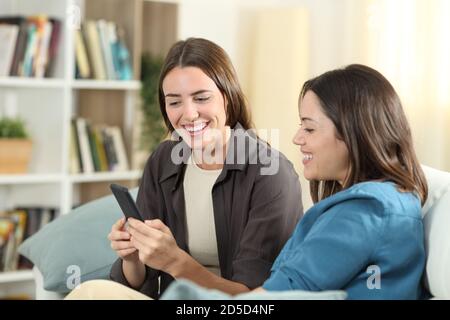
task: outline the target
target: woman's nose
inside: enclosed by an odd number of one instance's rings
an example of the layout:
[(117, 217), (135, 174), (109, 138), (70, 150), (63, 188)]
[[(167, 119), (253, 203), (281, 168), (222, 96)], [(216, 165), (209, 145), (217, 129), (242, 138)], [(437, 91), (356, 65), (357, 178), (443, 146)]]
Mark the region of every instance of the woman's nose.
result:
[(293, 143), (296, 145), (303, 145), (305, 144), (305, 140), (301, 129), (299, 129), (296, 133), (293, 138)]
[(199, 117), (199, 113), (196, 106), (194, 104), (190, 103), (186, 103), (185, 105), (184, 114), (185, 119), (189, 121), (193, 121), (197, 119)]

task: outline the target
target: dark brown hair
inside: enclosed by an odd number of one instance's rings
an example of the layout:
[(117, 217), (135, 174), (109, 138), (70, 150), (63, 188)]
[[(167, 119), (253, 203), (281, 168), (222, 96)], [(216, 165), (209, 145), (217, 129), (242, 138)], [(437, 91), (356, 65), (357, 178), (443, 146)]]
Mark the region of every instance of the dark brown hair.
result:
[(160, 109), (167, 127), (170, 132), (175, 131), (169, 120), (166, 112), (165, 99), (162, 84), (167, 74), (176, 67), (197, 67), (203, 71), (207, 76), (213, 80), (220, 91), (226, 98), (227, 103), (226, 110), (227, 119), (225, 124), (233, 128), (238, 121), (246, 131), (253, 127), (249, 111), (245, 97), (240, 87), (236, 73), (228, 56), (222, 48), (209, 40), (198, 38), (189, 38), (184, 41), (179, 41), (174, 44), (169, 51), (165, 59), (159, 79), (159, 99)]
[(425, 177), (414, 150), (410, 128), (397, 93), (387, 79), (377, 71), (366, 66), (354, 64), (341, 69), (330, 71), (308, 81), (303, 86), (300, 96), (301, 100), (309, 90), (314, 92), (319, 99), (323, 112), (334, 123), (337, 138), (345, 142), (349, 152), (350, 170), (342, 186), (336, 181), (310, 181), (310, 191), (314, 202), (318, 201), (348, 187), (360, 182), (380, 179), (395, 182), (401, 191), (413, 192), (418, 195), (423, 205), (427, 197), (428, 189)]

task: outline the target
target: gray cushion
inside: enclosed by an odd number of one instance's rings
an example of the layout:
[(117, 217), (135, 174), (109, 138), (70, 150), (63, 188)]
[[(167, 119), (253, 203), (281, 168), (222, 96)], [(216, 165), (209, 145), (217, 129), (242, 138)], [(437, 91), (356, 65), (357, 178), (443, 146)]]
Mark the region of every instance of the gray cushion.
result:
[[(33, 262), (43, 276), (44, 290), (66, 293), (71, 290), (75, 275), (79, 271), (81, 282), (94, 279), (107, 279), (113, 262), (117, 259), (117, 255), (111, 248), (107, 236), (115, 222), (123, 216), (115, 198), (111, 195), (88, 203), (73, 210), (68, 214), (62, 216), (47, 225), (34, 235), (26, 240), (19, 248), (19, 252)], [(137, 188), (130, 191), (134, 198), (137, 193)]]
[(314, 292), (299, 290), (279, 291), (251, 292), (232, 296), (217, 290), (210, 289), (206, 289), (197, 285), (190, 281), (182, 279), (175, 281), (169, 286), (161, 297), (162, 300), (245, 300), (343, 300), (347, 298), (347, 292), (340, 290)]

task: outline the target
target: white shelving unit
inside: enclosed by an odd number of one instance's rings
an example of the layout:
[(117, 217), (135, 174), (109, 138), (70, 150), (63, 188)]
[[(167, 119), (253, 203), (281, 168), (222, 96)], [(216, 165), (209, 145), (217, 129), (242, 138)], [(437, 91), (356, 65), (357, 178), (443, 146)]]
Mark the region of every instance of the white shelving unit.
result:
[(33, 280), (33, 274), (32, 270), (19, 270), (21, 271), (7, 272), (0, 273), (0, 284), (4, 283), (15, 282), (26, 281)]
[(69, 178), (72, 183), (79, 183), (98, 182), (102, 181), (121, 180), (132, 180), (139, 179), (141, 175), (141, 170), (133, 170), (135, 171), (117, 172), (111, 172), (113, 173), (104, 172), (89, 174), (83, 174), (71, 175)]
[(6, 78), (2, 77), (0, 80), (0, 87), (5, 88), (39, 88), (37, 89), (46, 88), (64, 88), (65, 84), (64, 80), (56, 79), (40, 79), (26, 78), (14, 77)]
[(53, 183), (60, 183), (65, 178), (59, 174), (26, 174), (22, 175), (16, 174), (11, 175), (0, 175), (0, 186), (4, 186), (16, 184), (16, 185), (23, 184), (32, 184)]
[(115, 81), (85, 80), (74, 80), (70, 86), (74, 89), (86, 89), (117, 90), (140, 90), (142, 84), (138, 81)]
[[(15, 207), (38, 206), (50, 206), (59, 209), (61, 214), (67, 214), (73, 206), (109, 193), (108, 184), (114, 181), (119, 181), (124, 185), (136, 186), (142, 173), (141, 162), (137, 162), (134, 156), (137, 150), (138, 137), (140, 90), (140, 58), (143, 51), (165, 54), (170, 45), (177, 39), (176, 19), (179, 1), (109, 0), (0, 0), (0, 15), (16, 15), (25, 16), (43, 14), (59, 19), (62, 23), (58, 53), (52, 77), (40, 79), (32, 78), (6, 77), (0, 78), (0, 114), (17, 115), (24, 119), (33, 142), (32, 158), (28, 173), (20, 175), (0, 175), (0, 210), (7, 210)], [(74, 77), (75, 70), (74, 35), (73, 23), (79, 18), (81, 22), (86, 19), (104, 19), (113, 21), (125, 28), (125, 38), (131, 57), (135, 80), (120, 81), (79, 80)], [(124, 172), (100, 172), (89, 174), (69, 174), (69, 148), (71, 121), (73, 116), (81, 116), (94, 122), (120, 126), (124, 135), (124, 141), (129, 159), (130, 171)], [(32, 270), (0, 273), (0, 298), (7, 295), (17, 295), (33, 287), (34, 281)], [(146, 41), (151, 32), (152, 41)], [(30, 297), (34, 297), (34, 292), (28, 292)], [(163, 29), (169, 25), (168, 31)]]
[(0, 297), (7, 297), (19, 299), (34, 298), (35, 296), (34, 275), (32, 270), (23, 270), (19, 271), (11, 272), (6, 272), (0, 273)]
[[(141, 173), (142, 162), (148, 155), (136, 152), (139, 129), (135, 130), (140, 121), (138, 104), (140, 99), (140, 59), (143, 52), (165, 55), (174, 41), (192, 36), (208, 38), (221, 45), (235, 62), (240, 59), (241, 44), (237, 40), (238, 35), (247, 34), (253, 26), (253, 12), (246, 12), (260, 3), (254, 1), (248, 5), (241, 5), (239, 1), (177, 0), (0, 0), (0, 15), (27, 15), (46, 14), (64, 22), (58, 54), (55, 60), (54, 73), (51, 78), (40, 79), (9, 77), (0, 79), (0, 114), (5, 111), (17, 113), (25, 120), (33, 141), (32, 162), (26, 175), (0, 175), (0, 210), (17, 206), (50, 206), (58, 208), (64, 215), (73, 206), (109, 193), (107, 186), (111, 181), (119, 181), (123, 184), (136, 185)], [(132, 60), (132, 65), (135, 76), (133, 81), (103, 81), (74, 79), (75, 62), (73, 24), (88, 19), (104, 19), (114, 21), (125, 29), (125, 36)], [(69, 175), (69, 139), (71, 118), (78, 115), (90, 119), (94, 122), (120, 126), (123, 130), (131, 170), (127, 172), (81, 174)], [(29, 271), (0, 273), (0, 297), (27, 292), (33, 297), (34, 275)], [(246, 13), (245, 24), (238, 24), (240, 13)]]

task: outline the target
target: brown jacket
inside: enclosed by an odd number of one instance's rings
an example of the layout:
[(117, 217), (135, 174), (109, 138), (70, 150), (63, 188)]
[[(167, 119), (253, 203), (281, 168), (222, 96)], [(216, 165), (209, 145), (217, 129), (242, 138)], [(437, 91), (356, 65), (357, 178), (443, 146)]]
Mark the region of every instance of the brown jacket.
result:
[[(245, 285), (251, 289), (260, 286), (269, 275), (272, 264), (303, 214), (300, 185), (297, 175), (291, 163), (280, 153), (246, 132), (238, 130), (233, 131), (224, 166), (222, 171), (213, 187), (212, 194), (219, 260), (222, 277)], [(145, 167), (137, 198), (137, 206), (145, 219), (159, 218), (170, 228), (180, 248), (189, 252), (186, 228), (184, 191), (182, 183), (186, 165), (186, 161), (191, 151), (183, 141), (165, 141), (152, 153)], [(173, 278), (164, 272), (147, 267), (146, 277), (139, 291), (156, 299), (163, 293)], [(278, 156), (278, 169), (270, 175), (263, 175), (261, 169), (268, 168), (267, 161), (257, 160), (258, 156), (263, 154)], [(113, 265), (110, 276), (112, 280), (130, 286), (124, 276), (122, 269), (122, 261), (120, 257)], [(173, 151), (182, 159), (183, 163), (175, 164), (171, 155)], [(237, 141), (242, 138), (247, 142), (244, 149)], [(234, 129), (242, 129), (239, 124)], [(161, 275), (159, 289), (158, 280)]]

